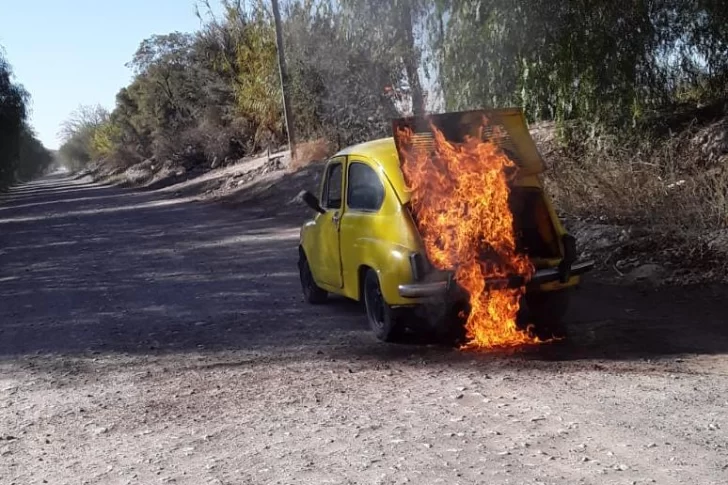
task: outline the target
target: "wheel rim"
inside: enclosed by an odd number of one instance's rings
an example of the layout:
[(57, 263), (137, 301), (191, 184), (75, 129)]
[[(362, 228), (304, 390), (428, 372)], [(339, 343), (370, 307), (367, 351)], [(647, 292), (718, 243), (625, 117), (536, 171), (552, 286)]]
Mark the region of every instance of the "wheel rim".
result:
[(384, 328), (384, 302), (381, 291), (377, 283), (368, 279), (365, 288), (365, 298), (368, 316), (371, 322), (379, 329)]

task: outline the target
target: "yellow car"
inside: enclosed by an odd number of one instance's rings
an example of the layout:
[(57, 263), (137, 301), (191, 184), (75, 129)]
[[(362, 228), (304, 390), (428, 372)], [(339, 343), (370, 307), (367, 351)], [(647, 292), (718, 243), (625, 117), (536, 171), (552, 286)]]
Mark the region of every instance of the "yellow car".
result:
[[(317, 213), (301, 227), (298, 263), (303, 294), (306, 301), (313, 304), (324, 303), (330, 293), (363, 302), (371, 329), (380, 340), (391, 342), (411, 320), (412, 310), (423, 310), (424, 315), (434, 316), (433, 308), (448, 308), (437, 318), (423, 318), (433, 326), (442, 329), (456, 324), (442, 315), (449, 315), (467, 296), (460, 291), (451, 271), (436, 270), (429, 261), (410, 209), (411, 194), (407, 189), (394, 137), (365, 142), (342, 150), (327, 160), (318, 195), (304, 192), (303, 201)], [(513, 211), (519, 247), (527, 253), (536, 270), (527, 284), (525, 298), (529, 313), (529, 320), (542, 335), (555, 335), (562, 331), (561, 321), (568, 304), (568, 290), (579, 283), (579, 275), (592, 268), (593, 262), (576, 262), (575, 240), (563, 228), (542, 185), (540, 177), (544, 164), (529, 133), (522, 111), (518, 109), (490, 110), (486, 115), (506, 130), (508, 137), (503, 147), (519, 164), (518, 176), (511, 189), (511, 198), (516, 202)], [(456, 123), (474, 112), (437, 115), (441, 124)], [(514, 280), (510, 285), (523, 285)]]

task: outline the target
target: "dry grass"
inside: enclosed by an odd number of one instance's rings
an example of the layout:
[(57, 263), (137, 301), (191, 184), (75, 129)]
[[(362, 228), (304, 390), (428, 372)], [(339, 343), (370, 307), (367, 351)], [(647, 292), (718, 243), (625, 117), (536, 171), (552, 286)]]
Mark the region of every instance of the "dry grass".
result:
[(692, 127), (673, 135), (640, 142), (620, 144), (606, 137), (591, 139), (569, 149), (560, 148), (554, 137), (539, 140), (539, 133), (533, 133), (549, 166), (545, 179), (547, 189), (577, 237), (584, 242), (583, 248), (597, 260), (600, 267), (614, 269), (625, 274), (635, 267), (652, 262), (672, 269), (665, 282), (679, 284), (725, 281), (728, 268), (728, 125), (722, 121), (700, 128)]
[(699, 129), (690, 128), (667, 139), (655, 139), (638, 143), (622, 144), (605, 137), (589, 140), (577, 151), (557, 148), (555, 143), (545, 142), (541, 147), (550, 165), (546, 183), (560, 210), (572, 216), (595, 218), (620, 223), (638, 224), (644, 228), (690, 236), (728, 227), (728, 140), (725, 120)]
[(296, 146), (296, 155), (289, 165), (290, 171), (295, 171), (307, 166), (315, 162), (323, 160), (330, 156), (334, 151), (332, 144), (327, 140), (323, 138), (318, 138), (318, 139), (301, 143)]

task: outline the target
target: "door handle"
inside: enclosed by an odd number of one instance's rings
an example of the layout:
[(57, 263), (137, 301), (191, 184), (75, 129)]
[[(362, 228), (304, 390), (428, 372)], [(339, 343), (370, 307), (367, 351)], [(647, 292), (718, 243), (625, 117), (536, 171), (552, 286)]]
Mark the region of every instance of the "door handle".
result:
[(338, 211), (335, 211), (332, 217), (332, 222), (336, 225), (338, 225), (340, 219), (340, 215)]

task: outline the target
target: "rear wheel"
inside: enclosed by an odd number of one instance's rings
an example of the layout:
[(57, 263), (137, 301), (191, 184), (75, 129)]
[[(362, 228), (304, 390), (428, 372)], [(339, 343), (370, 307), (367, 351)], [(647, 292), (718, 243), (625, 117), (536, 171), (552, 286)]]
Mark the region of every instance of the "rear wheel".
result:
[(567, 328), (563, 321), (569, 306), (570, 294), (568, 290), (532, 293), (526, 295), (527, 315), (525, 320), (528, 324), (533, 325), (532, 330), (534, 335), (542, 340), (557, 339), (562, 339), (567, 337)]
[(299, 271), (302, 290), (305, 301), (311, 304), (319, 304), (323, 303), (327, 300), (328, 294), (326, 291), (317, 286), (310, 269), (308, 261), (304, 253), (301, 251), (299, 258)]
[(399, 336), (399, 328), (391, 308), (384, 299), (381, 289), (377, 274), (374, 270), (368, 269), (364, 277), (363, 286), (363, 294), (367, 318), (370, 328), (378, 339), (387, 342), (395, 341)]
[(467, 342), (466, 322), (470, 311), (469, 303), (464, 299), (463, 301), (447, 302), (426, 309), (432, 333), (438, 344), (455, 347), (459, 347)]

